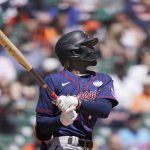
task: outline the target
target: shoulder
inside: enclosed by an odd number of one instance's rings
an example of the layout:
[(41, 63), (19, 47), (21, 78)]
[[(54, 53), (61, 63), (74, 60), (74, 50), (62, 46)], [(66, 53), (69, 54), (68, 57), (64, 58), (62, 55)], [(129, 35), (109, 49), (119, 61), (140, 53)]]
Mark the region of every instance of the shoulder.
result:
[(59, 72), (51, 73), (45, 76), (44, 80), (47, 81), (50, 79), (55, 78), (60, 78), (61, 75), (62, 77), (62, 71), (57, 71)]
[(96, 78), (98, 78), (102, 80), (103, 81), (108, 81), (112, 80), (111, 76), (107, 74), (101, 73), (96, 73)]
[(62, 75), (61, 71), (53, 73), (51, 73), (45, 76), (44, 80), (48, 85), (53, 84), (55, 84), (56, 85), (60, 83), (63, 78)]

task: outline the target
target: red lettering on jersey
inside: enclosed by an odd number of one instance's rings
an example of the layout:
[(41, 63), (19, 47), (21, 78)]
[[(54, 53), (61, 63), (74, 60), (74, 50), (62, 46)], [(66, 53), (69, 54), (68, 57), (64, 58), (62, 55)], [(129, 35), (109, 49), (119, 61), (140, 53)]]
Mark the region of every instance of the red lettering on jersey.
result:
[(84, 99), (88, 99), (89, 95), (88, 91), (84, 92)]
[[(82, 100), (94, 100), (95, 99), (97, 95), (97, 91), (89, 91), (91, 92), (86, 91), (85, 92), (81, 92), (77, 95), (77, 99), (78, 98)], [(76, 96), (76, 95), (75, 94), (75, 96)]]

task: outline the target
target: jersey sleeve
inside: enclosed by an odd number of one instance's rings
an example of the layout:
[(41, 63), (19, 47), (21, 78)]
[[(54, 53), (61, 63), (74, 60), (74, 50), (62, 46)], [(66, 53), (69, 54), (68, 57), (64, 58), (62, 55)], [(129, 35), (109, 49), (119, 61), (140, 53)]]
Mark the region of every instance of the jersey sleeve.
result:
[[(52, 102), (52, 97), (50, 95), (44, 88), (40, 87), (39, 92), (39, 97), (38, 102), (36, 108), (36, 127), (35, 129), (37, 138), (40, 140), (48, 140), (54, 132), (60, 129), (63, 125), (60, 120), (60, 111)], [(44, 79), (45, 81), (52, 90), (55, 91), (54, 83), (53, 80), (50, 75)]]
[[(36, 112), (44, 114), (53, 115), (54, 113), (54, 107), (55, 107), (53, 103), (52, 102), (52, 97), (50, 95), (44, 88), (40, 87), (39, 92), (39, 97), (38, 102), (36, 108)], [(44, 79), (45, 81), (52, 90), (55, 90), (53, 82), (50, 76), (48, 76)]]
[(114, 88), (113, 83), (113, 79), (112, 81), (111, 77), (107, 76), (107, 78), (106, 78), (104, 83), (100, 88), (98, 94), (97, 99), (109, 99), (112, 103), (114, 108), (117, 104), (118, 106), (118, 101), (116, 100)]

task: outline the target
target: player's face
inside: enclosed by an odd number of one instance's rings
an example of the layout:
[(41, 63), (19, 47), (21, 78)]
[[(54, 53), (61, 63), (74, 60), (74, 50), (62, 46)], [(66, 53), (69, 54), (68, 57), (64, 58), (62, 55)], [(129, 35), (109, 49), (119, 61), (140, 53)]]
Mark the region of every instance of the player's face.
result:
[(76, 59), (72, 59), (71, 62), (72, 65), (74, 66), (75, 65), (79, 67), (85, 67), (86, 68), (88, 66), (96, 65), (97, 61), (96, 60), (91, 62), (86, 60), (81, 60), (77, 58)]
[(83, 74), (87, 72), (87, 67), (92, 65), (91, 62), (86, 61), (78, 59), (73, 58), (73, 60), (72, 58), (69, 62), (69, 66), (68, 70), (72, 71), (73, 70), (77, 70), (81, 73)]

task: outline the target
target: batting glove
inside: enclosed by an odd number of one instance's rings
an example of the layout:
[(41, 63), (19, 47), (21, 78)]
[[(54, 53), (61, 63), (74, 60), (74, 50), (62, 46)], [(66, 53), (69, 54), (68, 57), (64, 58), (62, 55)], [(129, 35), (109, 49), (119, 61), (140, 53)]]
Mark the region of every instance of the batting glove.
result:
[(77, 114), (74, 109), (74, 107), (72, 107), (63, 112), (61, 112), (60, 120), (63, 125), (66, 126), (73, 124), (74, 120), (77, 118)]
[(58, 106), (58, 107), (61, 111), (65, 111), (69, 108), (71, 107), (78, 108), (76, 107), (80, 106), (80, 102), (76, 97), (72, 96), (65, 96), (63, 95), (59, 97), (56, 102), (56, 106)]
[(67, 96), (67, 99), (71, 104), (72, 105), (77, 108), (80, 107), (81, 103), (81, 102), (77, 97), (73, 96)]

